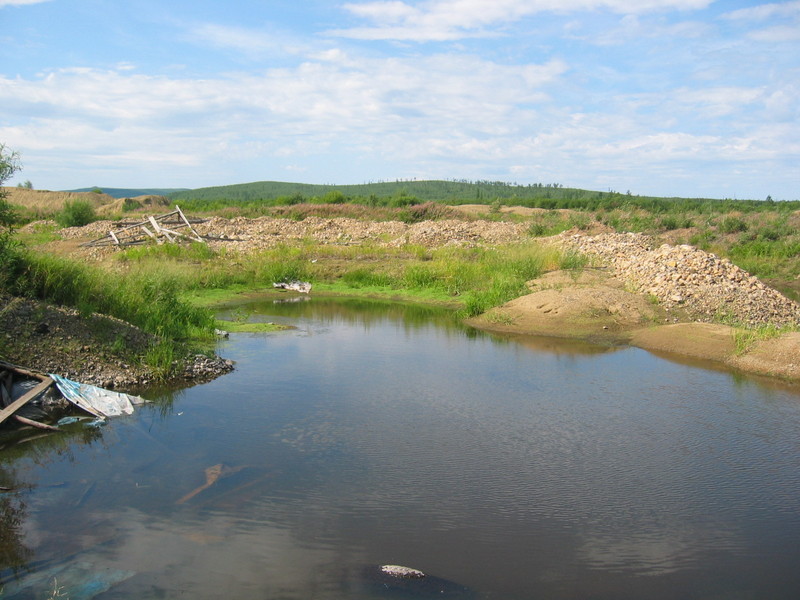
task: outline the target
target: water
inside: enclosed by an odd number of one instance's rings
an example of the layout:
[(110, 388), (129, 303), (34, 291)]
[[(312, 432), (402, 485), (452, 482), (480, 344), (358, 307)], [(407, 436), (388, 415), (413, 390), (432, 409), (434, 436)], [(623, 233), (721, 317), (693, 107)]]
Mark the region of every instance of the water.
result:
[[(236, 371), (211, 383), (161, 395), (161, 400), (96, 430), (77, 423), (66, 436), (52, 436), (0, 451), (0, 485), (18, 490), (0, 495), (4, 527), (0, 540), (2, 567), (20, 566), (2, 571), (6, 598), (43, 598), (55, 578), (71, 598), (265, 598), (269, 599), (451, 597), (493, 599), (800, 598), (800, 451), (800, 395), (797, 390), (659, 358), (638, 349), (602, 347), (544, 339), (504, 340), (464, 329), (431, 310), (365, 302), (313, 300), (299, 303), (240, 305), (229, 316), (295, 324), (298, 329), (278, 334), (238, 334), (222, 345), (219, 352), (237, 362)], [(431, 586), (391, 589), (375, 576), (377, 564), (412, 566), (431, 574)]]

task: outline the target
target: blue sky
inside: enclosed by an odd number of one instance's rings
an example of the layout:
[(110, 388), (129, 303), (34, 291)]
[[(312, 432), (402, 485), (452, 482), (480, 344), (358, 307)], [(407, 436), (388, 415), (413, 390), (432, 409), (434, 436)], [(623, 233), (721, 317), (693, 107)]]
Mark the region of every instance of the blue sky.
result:
[(486, 179), (521, 183), (559, 183), (565, 186), (663, 196), (800, 199), (800, 1), (773, 2), (690, 0), (311, 0), (227, 1), (189, 0), (0, 0), (0, 143), (21, 153), (24, 169), (10, 184), (30, 179), (36, 189), (69, 189), (79, 187), (198, 187), (265, 180), (345, 184), (402, 179)]

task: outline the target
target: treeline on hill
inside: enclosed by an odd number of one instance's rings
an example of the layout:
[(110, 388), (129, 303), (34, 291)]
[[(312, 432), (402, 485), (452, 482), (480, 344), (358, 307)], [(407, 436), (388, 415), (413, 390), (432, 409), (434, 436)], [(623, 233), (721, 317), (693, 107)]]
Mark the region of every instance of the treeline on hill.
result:
[(233, 206), (255, 210), (259, 207), (289, 206), (299, 204), (355, 204), (376, 207), (404, 207), (431, 202), (449, 205), (476, 204), (498, 204), (547, 209), (566, 209), (590, 211), (633, 208), (659, 214), (692, 212), (696, 213), (747, 212), (770, 210), (800, 210), (800, 201), (749, 200), (693, 198), (669, 198), (634, 195), (612, 191), (603, 192), (564, 187), (558, 183), (520, 185), (502, 182), (482, 181), (460, 181), (404, 181), (371, 183), (356, 185), (319, 185), (268, 181), (226, 186), (203, 188), (169, 194), (169, 199), (189, 211), (211, 212)]

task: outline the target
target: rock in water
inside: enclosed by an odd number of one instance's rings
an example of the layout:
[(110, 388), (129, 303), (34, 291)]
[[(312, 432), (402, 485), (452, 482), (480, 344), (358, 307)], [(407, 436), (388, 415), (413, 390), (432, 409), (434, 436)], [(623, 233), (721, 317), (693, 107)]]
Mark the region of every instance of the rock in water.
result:
[(426, 577), (424, 573), (418, 570), (407, 567), (396, 565), (384, 565), (379, 568), (385, 574), (396, 577), (409, 578), (421, 578)]
[(367, 585), (367, 590), (361, 589), (360, 593), (367, 591), (370, 597), (382, 597), (402, 599), (431, 598), (449, 598), (470, 599), (475, 597), (473, 592), (467, 587), (444, 579), (427, 574), (419, 570), (398, 565), (371, 565), (364, 568), (362, 578), (362, 585)]

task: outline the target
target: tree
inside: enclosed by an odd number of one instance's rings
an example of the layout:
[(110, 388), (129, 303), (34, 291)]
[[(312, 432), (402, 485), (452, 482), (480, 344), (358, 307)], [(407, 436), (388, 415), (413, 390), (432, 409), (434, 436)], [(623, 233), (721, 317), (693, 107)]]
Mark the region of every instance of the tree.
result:
[[(0, 187), (0, 288), (4, 287), (7, 281), (11, 280), (12, 273), (16, 271), (19, 263), (19, 255), (12, 239), (12, 226), (15, 220), (15, 215), (13, 209), (6, 200), (7, 192)], [(19, 154), (8, 149), (4, 144), (0, 143), (0, 186), (21, 168)]]
[(32, 182), (29, 180), (24, 181), (26, 182), (22, 182), (18, 183), (17, 187), (21, 189), (25, 189), (32, 190), (33, 188)]
[[(0, 187), (21, 167), (19, 154), (8, 149), (4, 144), (0, 143)], [(11, 225), (14, 223), (14, 214), (13, 210), (6, 200), (7, 192), (0, 189), (0, 227), (6, 231), (0, 231), (0, 235), (9, 234)]]

